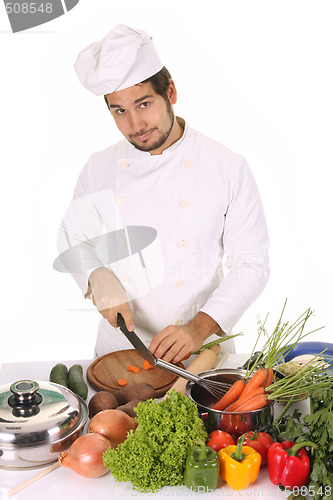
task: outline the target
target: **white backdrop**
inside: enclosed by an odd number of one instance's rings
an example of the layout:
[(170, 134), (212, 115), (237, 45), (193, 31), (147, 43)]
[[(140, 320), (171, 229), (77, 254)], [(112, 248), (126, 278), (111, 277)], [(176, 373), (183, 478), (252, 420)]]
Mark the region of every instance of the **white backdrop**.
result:
[(245, 333), (236, 342), (238, 352), (250, 352), (257, 335), (257, 319), (269, 313), (268, 325), (274, 327), (284, 301), (288, 297), (285, 319), (293, 320), (309, 307), (316, 311), (308, 326), (316, 329), (324, 324), (325, 328), (310, 338), (333, 342), (332, 297), (331, 284), (333, 280), (332, 244), (332, 203), (331, 186), (333, 159), (332, 146), (333, 130), (332, 9), (330, 0), (210, 0), (206, 1), (171, 0), (167, 2), (124, 0), (80, 0), (79, 4), (64, 16), (37, 28), (15, 34), (11, 33), (3, 3), (0, 4), (0, 44), (1, 66), (0, 91), (1, 135), (1, 267), (0, 362), (92, 358), (99, 315), (89, 301), (85, 301), (71, 277), (53, 271), (52, 264), (57, 255), (55, 243), (59, 223), (70, 200), (78, 174), (90, 155), (121, 138), (106, 109), (103, 98), (94, 97), (80, 85), (73, 67), (78, 52), (91, 42), (101, 38), (113, 27), (122, 23), (143, 29), (153, 36), (162, 59), (174, 77), (179, 99), (174, 110), (196, 128), (244, 156), (252, 168), (261, 192), (271, 236), (271, 277), (266, 289), (238, 323), (235, 332)]

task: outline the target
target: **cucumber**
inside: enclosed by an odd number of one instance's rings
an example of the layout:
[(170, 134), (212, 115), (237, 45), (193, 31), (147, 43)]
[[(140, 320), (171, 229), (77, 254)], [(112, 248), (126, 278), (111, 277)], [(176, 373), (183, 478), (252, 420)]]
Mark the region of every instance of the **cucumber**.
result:
[(62, 363), (57, 363), (51, 370), (50, 374), (49, 379), (52, 382), (57, 383), (65, 387), (68, 387), (68, 370), (66, 366)]
[(88, 387), (83, 377), (83, 369), (81, 365), (77, 364), (70, 367), (68, 374), (68, 388), (83, 399), (86, 400), (88, 393)]

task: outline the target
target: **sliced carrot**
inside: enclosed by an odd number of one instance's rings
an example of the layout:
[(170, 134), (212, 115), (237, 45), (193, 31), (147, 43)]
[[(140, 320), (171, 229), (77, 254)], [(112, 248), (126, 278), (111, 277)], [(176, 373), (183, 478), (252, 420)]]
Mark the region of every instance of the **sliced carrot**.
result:
[(122, 386), (126, 386), (128, 383), (128, 381), (126, 379), (122, 378), (121, 378), (117, 380), (118, 385)]
[(130, 371), (134, 372), (135, 373), (139, 373), (141, 371), (140, 368), (134, 365), (129, 365), (128, 367), (127, 365), (127, 370)]
[(268, 398), (267, 394), (265, 394), (250, 399), (242, 404), (237, 408), (237, 412), (246, 412), (260, 409), (264, 407), (268, 404)]
[(263, 387), (265, 388), (272, 384), (274, 375), (273, 369), (272, 368), (268, 368), (268, 375), (265, 383)]
[(255, 389), (244, 395), (242, 393), (239, 398), (232, 404), (225, 409), (229, 412), (238, 411), (237, 408), (242, 404), (246, 402), (255, 397), (265, 394), (265, 390), (264, 387), (259, 387)]
[(244, 395), (245, 395), (251, 391), (256, 388), (264, 385), (267, 379), (268, 374), (268, 370), (263, 367), (261, 367), (255, 371), (253, 375), (248, 381), (244, 389), (243, 394)]
[(213, 409), (223, 411), (238, 398), (243, 391), (245, 386), (245, 379), (241, 379), (236, 381), (226, 393), (212, 408)]
[(143, 368), (146, 370), (148, 370), (154, 368), (154, 366), (150, 364), (147, 360), (144, 360), (143, 364)]

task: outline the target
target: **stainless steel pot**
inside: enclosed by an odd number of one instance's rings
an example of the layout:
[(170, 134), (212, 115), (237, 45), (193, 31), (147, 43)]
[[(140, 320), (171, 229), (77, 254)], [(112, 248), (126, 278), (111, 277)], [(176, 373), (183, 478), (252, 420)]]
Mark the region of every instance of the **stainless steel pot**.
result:
[[(243, 413), (214, 410), (211, 407), (215, 404), (216, 400), (208, 391), (201, 386), (189, 381), (186, 385), (186, 393), (189, 398), (196, 403), (200, 417), (203, 421), (208, 434), (214, 430), (223, 430), (229, 433), (236, 439), (242, 434), (253, 430), (258, 431), (268, 432), (271, 428), (272, 423), (274, 419), (274, 401), (262, 409)], [(239, 369), (215, 369), (202, 372), (198, 376), (213, 380), (218, 381), (232, 385), (238, 379), (244, 378), (247, 370)]]
[(47, 465), (57, 460), (59, 454), (69, 448), (76, 438), (81, 435), (88, 416), (87, 404), (70, 390), (60, 385), (49, 382), (38, 382), (31, 380), (21, 380), (12, 384), (0, 387), (0, 468), (9, 469), (32, 469)]

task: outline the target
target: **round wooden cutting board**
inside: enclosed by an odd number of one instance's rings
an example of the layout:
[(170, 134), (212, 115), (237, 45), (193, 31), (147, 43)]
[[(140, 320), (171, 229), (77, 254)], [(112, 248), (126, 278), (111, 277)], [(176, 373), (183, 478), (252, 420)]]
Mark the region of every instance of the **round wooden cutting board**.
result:
[[(106, 390), (113, 393), (123, 388), (117, 384), (117, 380), (124, 377), (128, 382), (128, 386), (140, 383), (146, 383), (152, 385), (156, 392), (156, 397), (161, 397), (165, 394), (178, 378), (178, 376), (161, 368), (155, 367), (146, 371), (143, 367), (144, 359), (137, 350), (133, 349), (125, 350), (112, 352), (98, 358), (92, 362), (87, 371), (87, 379), (91, 386), (97, 391)], [(126, 370), (131, 364), (140, 368), (140, 372), (136, 373)], [(177, 363), (177, 365), (183, 368), (183, 363)]]

